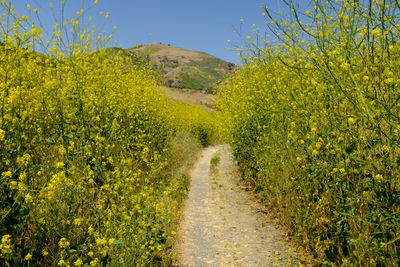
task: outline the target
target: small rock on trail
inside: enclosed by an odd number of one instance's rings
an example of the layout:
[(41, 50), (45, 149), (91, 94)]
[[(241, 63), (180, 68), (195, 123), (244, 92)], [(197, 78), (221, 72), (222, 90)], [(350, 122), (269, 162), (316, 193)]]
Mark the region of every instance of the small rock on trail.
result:
[[(274, 223), (268, 221), (267, 217), (262, 213), (263, 207), (254, 201), (250, 194), (239, 188), (240, 180), (235, 170), (229, 146), (217, 146), (206, 148), (192, 170), (191, 177), (191, 187), (183, 215), (182, 221), (178, 235), (178, 241), (175, 249), (178, 257), (178, 266), (299, 266), (298, 256), (293, 250), (285, 239), (283, 233), (276, 228)], [(217, 152), (221, 158), (216, 174), (210, 174), (210, 160)]]

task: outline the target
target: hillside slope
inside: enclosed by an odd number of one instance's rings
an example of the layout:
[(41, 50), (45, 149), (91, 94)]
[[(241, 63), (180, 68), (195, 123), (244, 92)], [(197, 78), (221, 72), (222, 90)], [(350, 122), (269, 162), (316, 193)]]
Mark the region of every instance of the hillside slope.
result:
[(128, 52), (148, 59), (150, 62), (161, 75), (166, 85), (170, 87), (198, 89), (203, 90), (212, 90), (217, 83), (225, 78), (231, 73), (232, 73), (239, 68), (232, 63), (227, 62), (203, 52), (194, 51), (162, 44), (151, 44), (147, 45), (140, 45), (127, 49)]

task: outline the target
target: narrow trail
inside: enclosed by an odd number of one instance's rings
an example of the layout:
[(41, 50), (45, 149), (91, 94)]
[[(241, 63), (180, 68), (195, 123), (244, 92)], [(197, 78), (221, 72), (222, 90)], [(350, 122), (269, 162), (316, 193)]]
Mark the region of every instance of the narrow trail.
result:
[[(191, 188), (184, 212), (182, 221), (178, 235), (178, 241), (175, 249), (178, 257), (178, 266), (299, 266), (296, 254), (287, 242), (284, 235), (276, 228), (274, 223), (262, 212), (263, 208), (251, 197), (249, 193), (240, 188), (240, 180), (235, 171), (229, 146), (218, 146), (205, 149), (191, 172)], [(221, 155), (217, 173), (210, 173), (210, 161), (215, 154)]]

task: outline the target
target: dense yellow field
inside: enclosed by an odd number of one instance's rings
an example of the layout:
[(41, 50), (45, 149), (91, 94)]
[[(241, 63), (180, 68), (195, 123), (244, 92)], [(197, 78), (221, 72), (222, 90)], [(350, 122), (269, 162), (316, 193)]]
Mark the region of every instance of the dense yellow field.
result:
[(96, 37), (90, 32), (79, 28), (79, 21), (71, 20), (68, 27), (79, 36), (75, 43), (65, 45), (62, 41), (62, 31), (55, 25), (53, 45), (45, 54), (32, 52), (43, 43), (42, 29), (30, 25), (27, 17), (20, 17), (12, 11), (11, 2), (3, 1), (0, 6), (9, 13), (3, 17), (3, 26), (9, 30), (2, 32), (3, 41), (0, 46), (0, 248), (0, 265), (20, 266), (32, 264), (52, 266), (97, 266), (101, 264), (154, 265), (170, 261), (170, 249), (174, 235), (175, 223), (179, 216), (181, 202), (186, 193), (188, 182), (185, 171), (202, 145), (206, 145), (216, 139), (215, 116), (201, 108), (187, 104), (172, 102), (157, 86), (157, 79), (151, 68), (139, 60), (135, 61), (120, 52), (106, 49), (90, 52), (108, 38)]
[(291, 232), (322, 265), (365, 266), (397, 266), (400, 262), (400, 148), (400, 86), (399, 65), (400, 53), (398, 16), (399, 8), (397, 1), (340, 1), (313, 1), (310, 10), (298, 10), (291, 6), (292, 21), (272, 18), (271, 11), (265, 8), (266, 24), (276, 33), (274, 42), (269, 42), (261, 36), (248, 36), (242, 53), (247, 63), (237, 75), (229, 80), (220, 93), (220, 107), (233, 121), (231, 129), (234, 152), (245, 178), (254, 183), (260, 195), (278, 215)]

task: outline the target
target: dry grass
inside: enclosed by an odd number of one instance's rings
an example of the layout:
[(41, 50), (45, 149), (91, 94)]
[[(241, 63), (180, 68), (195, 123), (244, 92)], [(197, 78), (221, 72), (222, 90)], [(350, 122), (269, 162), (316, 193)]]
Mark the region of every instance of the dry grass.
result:
[(138, 48), (131, 49), (132, 52), (137, 52), (147, 54), (150, 56), (150, 61), (158, 61), (160, 57), (167, 57), (172, 60), (177, 60), (181, 64), (185, 64), (191, 61), (198, 60), (205, 56), (202, 52), (193, 51), (177, 47), (170, 46), (163, 44), (150, 44), (145, 46)]
[(194, 89), (183, 89), (171, 88), (165, 87), (165, 92), (173, 99), (177, 101), (187, 102), (188, 103), (202, 106), (209, 110), (213, 109), (213, 107), (216, 97), (215, 95), (203, 93), (201, 91)]

